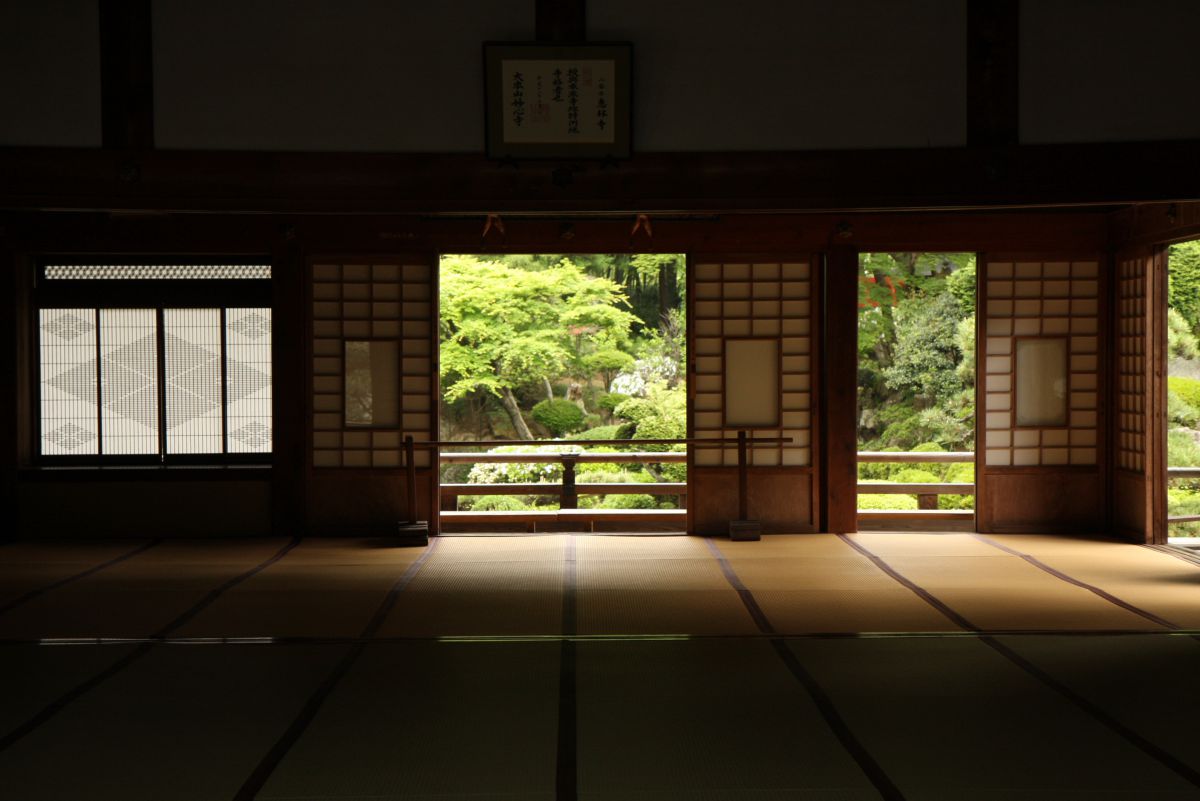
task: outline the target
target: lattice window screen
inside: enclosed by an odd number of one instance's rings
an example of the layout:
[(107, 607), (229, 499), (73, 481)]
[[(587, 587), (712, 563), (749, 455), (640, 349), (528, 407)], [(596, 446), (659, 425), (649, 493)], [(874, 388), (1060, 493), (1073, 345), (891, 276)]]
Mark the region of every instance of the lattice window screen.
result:
[(101, 425), (103, 454), (134, 455), (157, 454), (159, 450), (157, 312), (152, 309), (101, 309), (99, 313), (100, 325), (101, 381)]
[[(318, 467), (397, 467), (403, 465), (402, 435), (411, 433), (417, 441), (436, 439), (432, 404), (436, 381), (434, 370), (433, 272), (429, 264), (318, 264), (313, 266), (313, 466)], [(344, 419), (344, 342), (365, 339), (393, 340), (400, 342), (401, 421), (399, 429), (366, 429), (347, 426)], [(432, 464), (430, 451), (417, 449), (415, 460), (418, 467), (428, 467)]]
[[(812, 308), (812, 283), (809, 263), (703, 263), (695, 265), (693, 310), (694, 354), (692, 423), (695, 438), (737, 437), (737, 430), (724, 428), (724, 339), (732, 337), (779, 337), (781, 357), (779, 389), (780, 428), (753, 430), (753, 436), (792, 437), (792, 444), (754, 447), (750, 452), (750, 463), (759, 466), (810, 466), (811, 458), (812, 363), (811, 358)], [(737, 465), (737, 447), (695, 449), (694, 463), (698, 466)]]
[[(990, 466), (1097, 465), (1099, 382), (1099, 289), (1098, 262), (1092, 261), (989, 263), (986, 268), (984, 367), (985, 463)], [(1024, 336), (1066, 337), (1068, 344), (1068, 416), (1066, 426), (1017, 427), (1015, 416), (1015, 341)]]
[(1117, 462), (1120, 469), (1141, 473), (1145, 473), (1146, 436), (1145, 381), (1147, 362), (1146, 335), (1146, 296), (1148, 267), (1146, 259), (1133, 259), (1120, 262), (1118, 266), (1118, 376), (1117, 380), (1118, 412)]
[(97, 310), (93, 309), (41, 309), (39, 313), (40, 340), (39, 367), (40, 372), (41, 450), (45, 455), (96, 455), (98, 451), (98, 434)]

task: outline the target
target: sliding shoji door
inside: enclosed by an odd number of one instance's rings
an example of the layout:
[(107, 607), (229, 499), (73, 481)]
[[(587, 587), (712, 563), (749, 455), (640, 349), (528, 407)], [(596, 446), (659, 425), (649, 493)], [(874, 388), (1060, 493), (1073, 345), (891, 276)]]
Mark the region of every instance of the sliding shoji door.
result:
[(977, 527), (982, 531), (1096, 531), (1105, 527), (1104, 474), (1106, 434), (1105, 260), (1097, 256), (1041, 258), (987, 254), (980, 264), (978, 343)]
[[(813, 458), (815, 451), (816, 301), (818, 294), (810, 256), (791, 258), (716, 259), (694, 258), (689, 262), (689, 435), (701, 439), (734, 438), (741, 429), (753, 437), (791, 439), (787, 442), (749, 448), (748, 515), (762, 522), (765, 531), (798, 532), (815, 530)], [(728, 522), (737, 518), (737, 447), (731, 444), (721, 448), (689, 448), (689, 484), (690, 530), (701, 535), (727, 532)]]
[(1165, 410), (1160, 407), (1164, 397), (1166, 337), (1166, 250), (1161, 249), (1119, 255), (1116, 261), (1113, 300), (1114, 337), (1112, 402), (1114, 410), (1113, 433), (1114, 446), (1112, 492), (1113, 523), (1117, 534), (1138, 542), (1165, 542)]
[(414, 500), (421, 520), (436, 514), (436, 451), (416, 449), (417, 499), (405, 497), (403, 437), (411, 434), (417, 442), (437, 439), (437, 328), (435, 260), (431, 258), (360, 257), (351, 259), (319, 259), (311, 265), (311, 427), (309, 512), (311, 529), (331, 533), (386, 529), (405, 519)]

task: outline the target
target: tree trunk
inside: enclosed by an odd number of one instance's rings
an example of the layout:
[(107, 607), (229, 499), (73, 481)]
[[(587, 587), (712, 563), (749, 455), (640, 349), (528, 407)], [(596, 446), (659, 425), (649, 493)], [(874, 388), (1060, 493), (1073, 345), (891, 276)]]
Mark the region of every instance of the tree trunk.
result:
[(501, 400), (513, 423), (519, 438), (526, 440), (531, 440), (535, 438), (524, 420), (515, 397), (510, 389), (506, 387), (502, 391)]
[(554, 400), (553, 389), (551, 383), (547, 377), (543, 376), (542, 379), (547, 398), (547, 400)]

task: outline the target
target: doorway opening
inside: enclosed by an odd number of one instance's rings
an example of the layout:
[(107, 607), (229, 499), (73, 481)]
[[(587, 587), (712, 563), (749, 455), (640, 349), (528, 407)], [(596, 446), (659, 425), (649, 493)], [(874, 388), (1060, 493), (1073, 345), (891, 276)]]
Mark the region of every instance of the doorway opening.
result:
[(680, 531), (686, 528), (687, 456), (685, 444), (637, 442), (686, 438), (686, 377), (685, 258), (683, 254), (455, 254), (440, 257), (440, 441), (451, 443), (441, 449), (439, 501), (443, 531)]
[(975, 484), (976, 260), (975, 253), (863, 253), (859, 255), (858, 348), (858, 516), (861, 529), (973, 529)]
[(1171, 245), (1167, 252), (1168, 279), (1166, 321), (1166, 402), (1165, 449), (1167, 470), (1164, 491), (1166, 495), (1167, 535), (1171, 543), (1200, 548), (1200, 240)]

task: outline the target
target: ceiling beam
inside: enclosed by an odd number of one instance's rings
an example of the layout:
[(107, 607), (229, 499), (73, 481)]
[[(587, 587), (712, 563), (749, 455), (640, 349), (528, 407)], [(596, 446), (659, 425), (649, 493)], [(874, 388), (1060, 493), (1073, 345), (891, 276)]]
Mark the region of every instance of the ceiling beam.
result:
[(0, 209), (122, 210), (335, 213), (477, 214), (482, 213), (706, 212), (980, 208), (1089, 205), (1200, 199), (1200, 141), (903, 150), (641, 154), (620, 163), (496, 162), (479, 155), (144, 151), (135, 153), (63, 148), (0, 148)]

